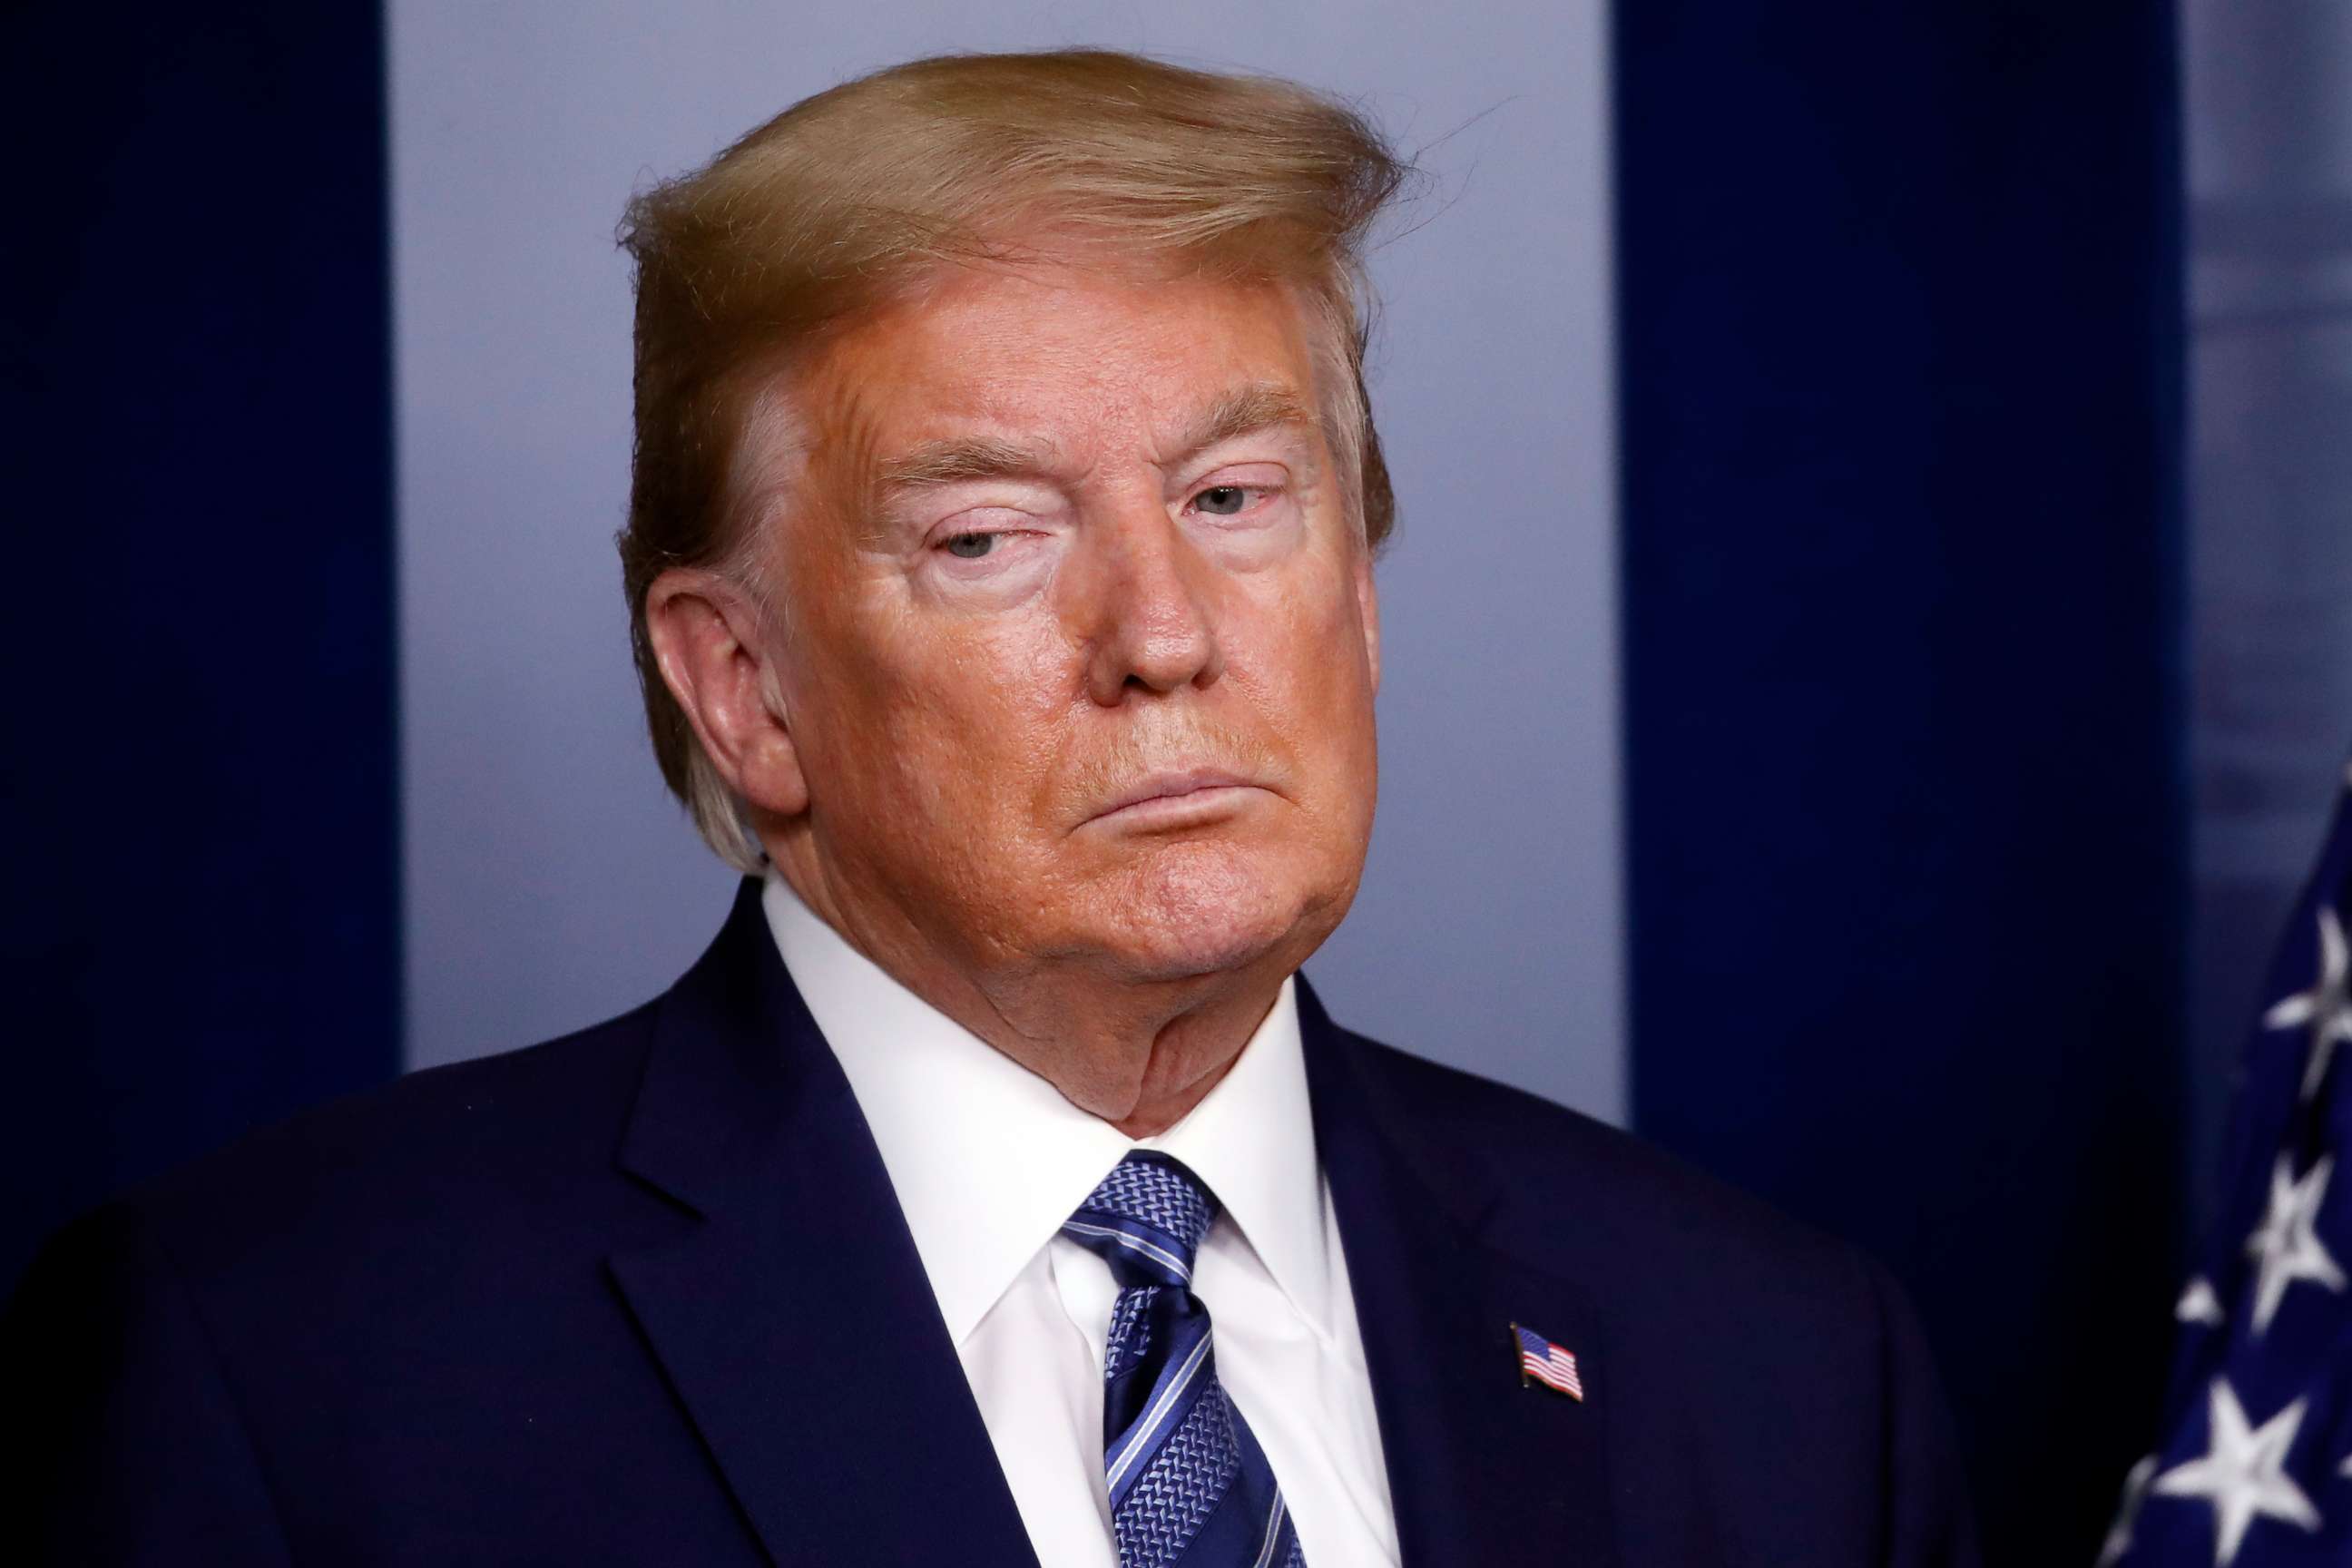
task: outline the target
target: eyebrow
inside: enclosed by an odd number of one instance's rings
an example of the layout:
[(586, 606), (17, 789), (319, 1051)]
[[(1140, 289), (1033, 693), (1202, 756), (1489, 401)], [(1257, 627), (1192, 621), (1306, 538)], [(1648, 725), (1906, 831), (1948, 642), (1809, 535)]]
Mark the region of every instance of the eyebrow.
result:
[(1047, 455), (1043, 449), (992, 437), (958, 437), (924, 442), (907, 453), (882, 462), (877, 478), (884, 492), (926, 489), (961, 482), (1040, 471), (1047, 466)]
[(1172, 466), (1190, 460), (1213, 446), (1273, 428), (1286, 426), (1312, 428), (1315, 422), (1303, 401), (1288, 388), (1276, 384), (1258, 384), (1237, 389), (1222, 397), (1181, 440)]
[[(878, 465), (878, 488), (884, 495), (1008, 476), (1038, 474), (1051, 466), (1049, 450), (992, 437), (946, 437), (923, 443)], [(1286, 387), (1262, 384), (1240, 388), (1223, 395), (1180, 437), (1173, 467), (1219, 444), (1271, 428), (1291, 426), (1312, 427), (1312, 417), (1302, 401)]]

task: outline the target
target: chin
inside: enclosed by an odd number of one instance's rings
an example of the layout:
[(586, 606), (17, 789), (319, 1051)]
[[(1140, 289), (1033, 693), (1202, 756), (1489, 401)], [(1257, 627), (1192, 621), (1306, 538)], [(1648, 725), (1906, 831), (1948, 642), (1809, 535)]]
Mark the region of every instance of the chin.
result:
[(1287, 967), (1297, 967), (1336, 925), (1347, 895), (1336, 901), (1307, 879), (1288, 874), (1294, 869), (1210, 846), (1172, 847), (1126, 879), (1102, 910), (1103, 944), (1138, 981), (1173, 981), (1235, 971), (1287, 950)]

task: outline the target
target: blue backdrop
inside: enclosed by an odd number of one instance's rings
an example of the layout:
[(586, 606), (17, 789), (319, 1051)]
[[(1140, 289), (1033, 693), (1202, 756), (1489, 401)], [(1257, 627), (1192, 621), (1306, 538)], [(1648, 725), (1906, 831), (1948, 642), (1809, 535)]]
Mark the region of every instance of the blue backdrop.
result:
[(1708, 0), (1641, 0), (1616, 8), (1632, 1060), (1636, 1129), (1886, 1258), (1920, 1300), (1962, 1427), (1993, 1563), (2089, 1563), (2120, 1478), (2153, 1430), (2181, 1246), (2181, 965), (2184, 917), (2179, 552), (2180, 246), (2174, 38), (2164, 5), (1752, 7)]
[(380, 51), (373, 7), (284, 4), (33, 7), (12, 16), (0, 54), (0, 104), (12, 161), (0, 355), (11, 454), (6, 504), (16, 556), (5, 947), (16, 1004), (0, 1124), (0, 1285), (13, 1284), (41, 1234), (119, 1187), (303, 1105), (394, 1075), (399, 1057), (388, 340)]

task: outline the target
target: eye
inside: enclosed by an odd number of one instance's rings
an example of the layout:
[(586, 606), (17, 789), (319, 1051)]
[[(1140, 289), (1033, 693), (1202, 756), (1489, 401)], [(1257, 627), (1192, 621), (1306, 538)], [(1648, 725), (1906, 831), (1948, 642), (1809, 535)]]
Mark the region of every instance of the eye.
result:
[(993, 533), (968, 532), (951, 536), (944, 542), (944, 548), (950, 553), (961, 559), (975, 560), (984, 557), (990, 553), (1000, 536)]
[(1212, 486), (1194, 497), (1194, 504), (1202, 511), (1211, 515), (1228, 516), (1240, 514), (1246, 504), (1249, 493), (1245, 487), (1234, 485)]

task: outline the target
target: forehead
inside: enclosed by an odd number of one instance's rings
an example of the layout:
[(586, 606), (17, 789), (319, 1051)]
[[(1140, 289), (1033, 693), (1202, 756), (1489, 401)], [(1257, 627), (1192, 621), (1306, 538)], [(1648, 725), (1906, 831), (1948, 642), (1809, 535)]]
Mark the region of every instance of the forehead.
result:
[(843, 331), (812, 366), (804, 389), (818, 430), (838, 452), (845, 442), (870, 464), (940, 436), (980, 432), (1058, 447), (1162, 439), (1245, 389), (1290, 396), (1302, 406), (1314, 406), (1316, 369), (1307, 319), (1294, 290), (1283, 286), (1194, 277), (1158, 278), (1071, 267), (956, 269)]

